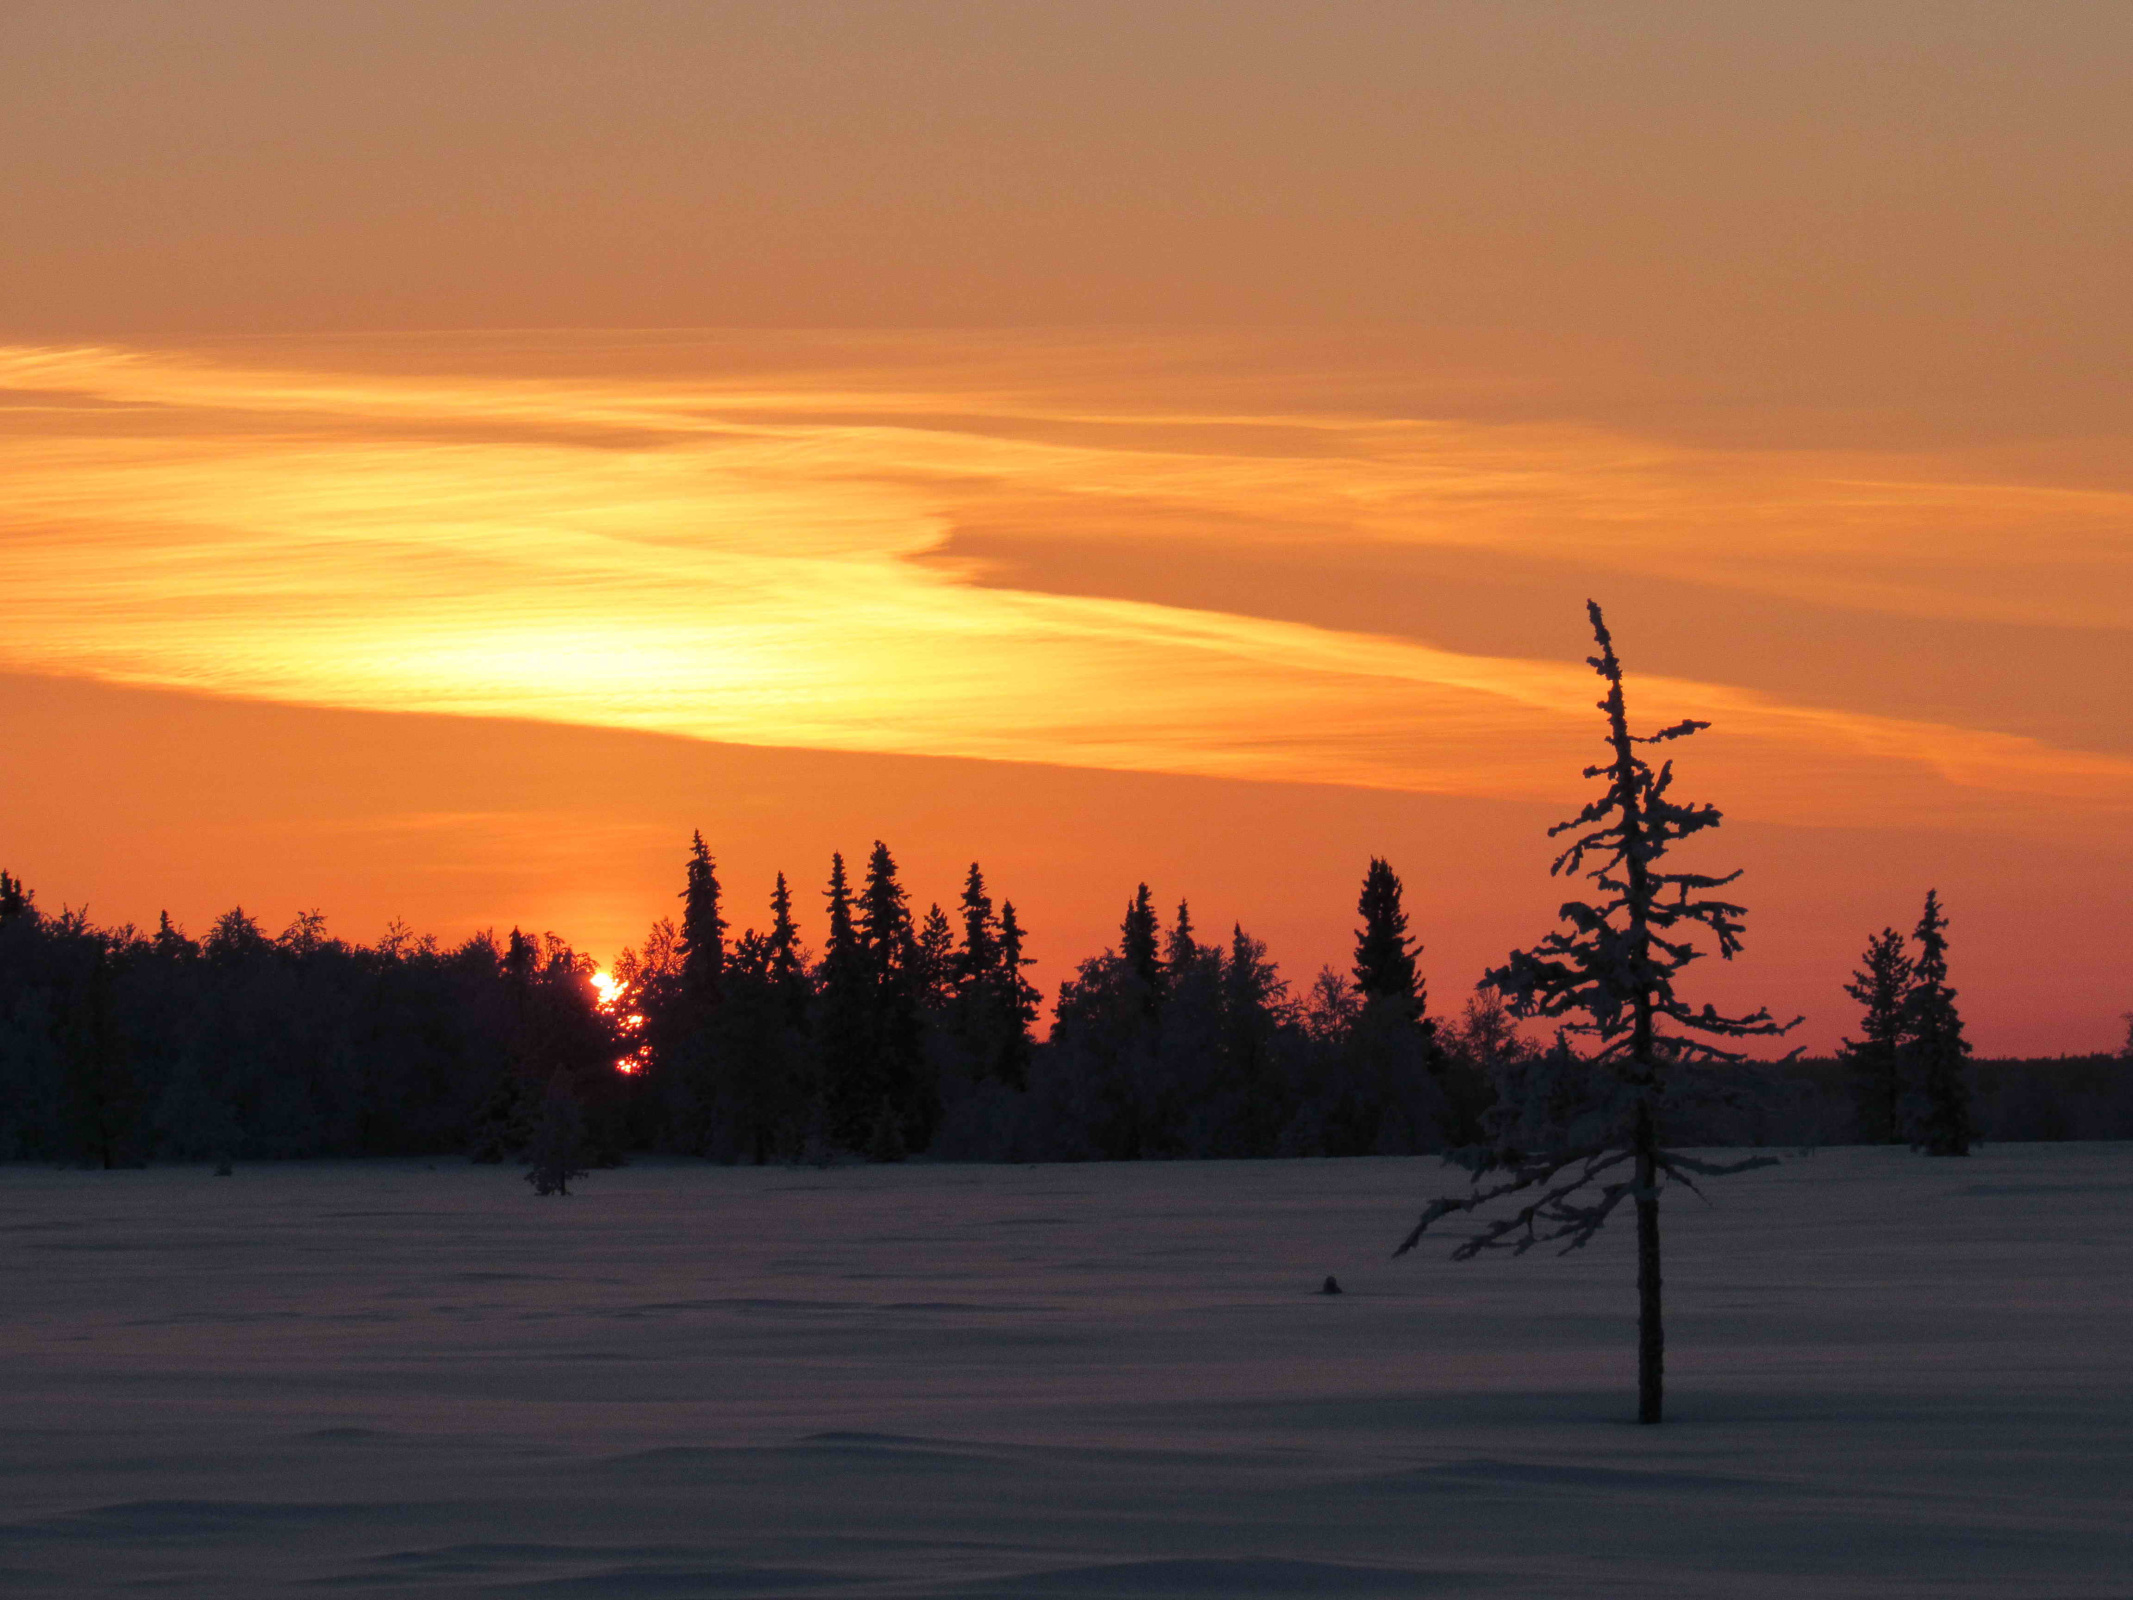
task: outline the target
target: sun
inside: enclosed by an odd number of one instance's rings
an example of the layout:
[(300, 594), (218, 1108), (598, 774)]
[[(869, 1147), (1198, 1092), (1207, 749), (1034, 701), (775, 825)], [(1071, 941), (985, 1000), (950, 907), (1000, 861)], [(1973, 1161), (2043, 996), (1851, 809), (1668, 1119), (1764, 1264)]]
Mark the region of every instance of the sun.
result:
[(614, 1018), (620, 1037), (633, 1046), (628, 1053), (618, 1058), (614, 1064), (616, 1071), (632, 1076), (642, 1070), (648, 1059), (647, 1045), (642, 1041), (645, 1019), (641, 1013), (621, 1011), (625, 995), (624, 984), (609, 971), (595, 968), (588, 977), (596, 997), (596, 1008), (603, 1014)]

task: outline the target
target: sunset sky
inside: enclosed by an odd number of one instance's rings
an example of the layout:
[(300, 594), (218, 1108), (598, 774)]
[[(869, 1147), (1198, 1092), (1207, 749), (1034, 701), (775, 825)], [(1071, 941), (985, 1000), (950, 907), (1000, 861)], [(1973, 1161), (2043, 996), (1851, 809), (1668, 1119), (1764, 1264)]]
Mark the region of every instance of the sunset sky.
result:
[(744, 924), (783, 867), (811, 908), (831, 854), (888, 840), (918, 901), (951, 899), (973, 855), (1022, 912), (1045, 988), (1109, 939), (1135, 882), (1264, 936), (1298, 985), (1346, 951), (1357, 883), (1372, 853), (1403, 872), (1436, 1008), (1454, 1010), (1485, 964), (1551, 925), (1548, 824), (1581, 803), (1598, 727), (1582, 602), (1608, 608), (1641, 720), (1710, 719), (1678, 756), (1684, 788), (1728, 815), (1698, 863), (1748, 868), (1749, 952), (1697, 992), (1809, 1015), (1798, 1042), (1826, 1050), (1856, 1017), (1840, 986), (1866, 938), (1938, 887), (1953, 919), (1954, 979), (1983, 1054), (2112, 1048), (2133, 1005), (2133, 300), (2133, 8), (2099, 5), (802, 4), (71, 4), (0, 14), (0, 643), (0, 864), (102, 920), (205, 922), (236, 901), (275, 926), (316, 905), (341, 933), (552, 926), (605, 961), (673, 906), (690, 829), (702, 829)]

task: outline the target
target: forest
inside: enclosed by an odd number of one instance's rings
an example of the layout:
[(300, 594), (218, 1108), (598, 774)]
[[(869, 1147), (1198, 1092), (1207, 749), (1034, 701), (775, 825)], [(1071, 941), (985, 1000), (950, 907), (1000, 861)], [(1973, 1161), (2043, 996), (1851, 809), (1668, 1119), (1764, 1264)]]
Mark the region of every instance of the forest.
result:
[[(1374, 859), (1362, 876), (1352, 968), (1321, 970), (1300, 992), (1247, 930), (1205, 936), (1183, 902), (1166, 915), (1144, 884), (1127, 896), (1116, 944), (1082, 962), (1058, 993), (1046, 1037), (1035, 1037), (1041, 999), (1024, 975), (1027, 931), (973, 863), (954, 909), (914, 912), (889, 848), (877, 842), (856, 877), (832, 860), (820, 953), (804, 944), (790, 886), (779, 876), (762, 926), (733, 931), (713, 858), (699, 837), (681, 860), (678, 920), (661, 919), (608, 977), (555, 933), (482, 934), (450, 947), (396, 925), (372, 945), (336, 939), (316, 912), (272, 933), (235, 908), (195, 939), (164, 918), (152, 932), (39, 908), (32, 889), (0, 873), (0, 1158), (106, 1167), (321, 1156), (462, 1154), (478, 1162), (526, 1162), (552, 1099), (564, 1102), (577, 1165), (610, 1166), (645, 1151), (745, 1163), (863, 1160), (1053, 1161), (1404, 1154), (1459, 1148), (1479, 1140), (1499, 1085), (1545, 1053), (1490, 988), (1433, 1011), (1396, 872)], [(1904, 1098), (1922, 1090), (1921, 996), (1942, 993), (1960, 1038), (1938, 900), (1928, 905), (1918, 955), (1894, 929), (1872, 937), (1850, 989), (1860, 1005), (1859, 1037), (1836, 1059), (1787, 1061), (1765, 1070), (1772, 1093), (1669, 1132), (1676, 1144), (1931, 1143)], [(2052, 1060), (1956, 1060), (1968, 1134), (1986, 1140), (2133, 1138), (2133, 1051)]]

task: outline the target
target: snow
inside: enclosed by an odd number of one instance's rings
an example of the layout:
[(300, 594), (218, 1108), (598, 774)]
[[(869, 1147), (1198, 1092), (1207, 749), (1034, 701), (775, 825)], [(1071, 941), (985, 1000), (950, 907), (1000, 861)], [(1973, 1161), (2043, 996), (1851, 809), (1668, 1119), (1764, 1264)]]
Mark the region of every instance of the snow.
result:
[(534, 1198), (517, 1168), (357, 1162), (99, 1173), (0, 1168), (0, 1589), (57, 1593), (690, 1596), (1800, 1595), (2125, 1596), (2133, 1582), (2133, 1146), (1999, 1145), (1960, 1162), (1864, 1148), (1826, 1151), (1668, 1199), (1669, 1422), (1635, 1427), (1631, 1229), (1615, 1227), (1579, 1256), (1448, 1262), (1456, 1233), (1390, 1260), (1424, 1199), (1456, 1176), (1429, 1160), (756, 1170), (650, 1163), (592, 1175), (567, 1198)]

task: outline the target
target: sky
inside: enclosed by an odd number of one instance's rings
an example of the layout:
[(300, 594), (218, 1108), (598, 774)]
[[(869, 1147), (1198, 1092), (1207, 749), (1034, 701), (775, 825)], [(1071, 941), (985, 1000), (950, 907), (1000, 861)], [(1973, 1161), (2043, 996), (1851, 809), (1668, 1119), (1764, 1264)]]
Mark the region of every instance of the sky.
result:
[(88, 4), (0, 16), (0, 709), (0, 864), (106, 920), (324, 909), (338, 930), (552, 926), (605, 960), (671, 907), (690, 830), (703, 830), (744, 924), (782, 868), (804, 889), (884, 837), (919, 900), (951, 900), (972, 857), (1019, 907), (1046, 987), (1107, 941), (1136, 882), (1268, 939), (1298, 985), (1345, 950), (1363, 865), (1381, 853), (1404, 875), (1437, 1010), (1554, 918), (1547, 825), (1581, 804), (1598, 731), (1583, 602), (1605, 605), (1644, 721), (1710, 720), (1677, 757), (1683, 788), (1726, 812), (1697, 863), (1745, 870), (1749, 951), (1697, 992), (1808, 1015), (1798, 1041), (1827, 1049), (1854, 1021), (1841, 986), (1867, 936), (1941, 890), (1973, 1038), (1988, 1053), (2103, 1049), (2123, 1035), (2133, 774), (2126, 647), (2133, 624), (2133, 319), (2121, 287), (2133, 226), (2133, 13), (2114, 6), (810, 5)]

